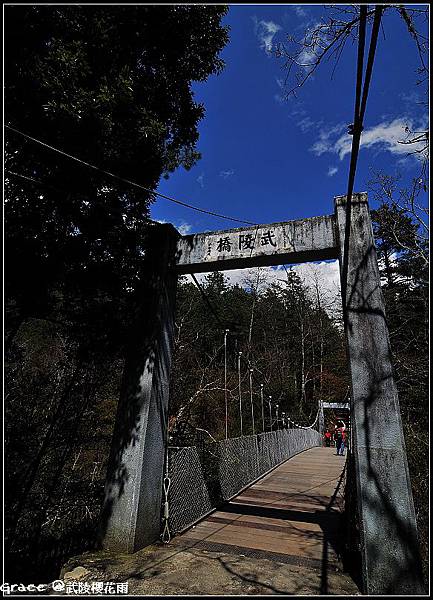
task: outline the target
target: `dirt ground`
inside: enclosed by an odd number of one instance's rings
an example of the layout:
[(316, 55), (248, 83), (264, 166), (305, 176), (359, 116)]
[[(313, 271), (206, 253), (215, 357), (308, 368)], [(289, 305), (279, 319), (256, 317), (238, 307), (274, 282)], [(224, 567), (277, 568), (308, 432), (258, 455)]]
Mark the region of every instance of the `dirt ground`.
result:
[(156, 544), (131, 555), (116, 555), (105, 552), (84, 555), (71, 559), (62, 570), (61, 579), (67, 584), (73, 581), (90, 583), (99, 581), (118, 583), (128, 582), (128, 595), (263, 595), (267, 594), (288, 595), (360, 595), (359, 591), (349, 576), (340, 571), (326, 572), (325, 577), (321, 569), (296, 565), (284, 564), (278, 561), (204, 550), (176, 545)]

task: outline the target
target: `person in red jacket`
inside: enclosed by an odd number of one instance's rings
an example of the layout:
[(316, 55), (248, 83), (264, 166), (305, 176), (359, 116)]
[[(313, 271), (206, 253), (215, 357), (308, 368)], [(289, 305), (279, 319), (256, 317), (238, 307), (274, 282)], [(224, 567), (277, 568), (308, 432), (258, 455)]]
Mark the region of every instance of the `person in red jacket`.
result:
[(331, 433), (328, 428), (325, 432), (324, 434), (325, 444), (326, 447), (330, 447), (331, 441)]

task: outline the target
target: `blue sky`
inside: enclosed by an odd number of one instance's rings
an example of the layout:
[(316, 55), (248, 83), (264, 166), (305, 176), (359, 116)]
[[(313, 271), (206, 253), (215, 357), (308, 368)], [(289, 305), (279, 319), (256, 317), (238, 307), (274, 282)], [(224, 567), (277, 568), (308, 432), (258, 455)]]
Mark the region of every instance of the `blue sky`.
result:
[[(351, 139), (347, 134), (347, 125), (353, 121), (356, 56), (356, 44), (348, 44), (331, 81), (333, 62), (324, 64), (297, 94), (297, 98), (281, 99), (281, 82), (286, 74), (281, 61), (267, 51), (289, 34), (301, 37), (305, 27), (317, 23), (324, 12), (323, 5), (232, 5), (223, 21), (230, 26), (230, 41), (221, 54), (227, 64), (222, 74), (194, 86), (196, 100), (205, 104), (206, 114), (199, 127), (200, 137), (198, 146), (203, 158), (188, 172), (180, 168), (166, 180), (162, 180), (157, 191), (200, 207), (257, 223), (268, 223), (333, 213), (333, 196), (346, 193)], [(425, 126), (428, 111), (419, 104), (423, 91), (416, 85), (419, 60), (414, 43), (398, 15), (385, 14), (384, 33), (379, 39), (364, 124), (363, 142), (358, 163), (355, 191), (366, 191), (372, 168), (393, 174), (398, 170), (407, 181), (418, 174), (417, 158), (406, 156), (407, 149), (397, 141), (405, 138), (404, 127), (407, 123), (415, 129)], [(154, 219), (171, 222), (183, 233), (232, 228), (240, 225), (201, 214), (160, 199), (152, 206), (151, 215)]]

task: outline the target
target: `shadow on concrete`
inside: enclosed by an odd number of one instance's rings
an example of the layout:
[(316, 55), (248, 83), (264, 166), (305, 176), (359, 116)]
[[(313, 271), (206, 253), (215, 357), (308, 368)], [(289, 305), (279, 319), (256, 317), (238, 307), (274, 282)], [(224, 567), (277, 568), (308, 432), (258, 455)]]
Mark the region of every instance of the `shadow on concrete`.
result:
[(356, 479), (359, 509), (360, 537), (364, 592), (386, 594), (423, 594), (421, 559), (398, 398), (398, 394), (392, 371), (392, 358), (375, 248), (373, 243), (363, 250), (356, 247), (357, 241), (353, 241), (350, 249), (346, 244), (346, 256), (353, 252), (347, 288), (348, 292), (344, 312), (352, 386), (353, 433)]
[(177, 232), (171, 225), (159, 224), (149, 227), (146, 254), (143, 258), (141, 273), (137, 274), (139, 289), (131, 309), (131, 325), (122, 385), (115, 425), (106, 481), (106, 489), (99, 534), (99, 546), (108, 541), (110, 548), (131, 552), (152, 542), (159, 537), (162, 482), (164, 455), (162, 451), (167, 437), (168, 389), (174, 326), (174, 309), (177, 277), (175, 272)]
[(346, 474), (344, 492), (344, 509), (345, 531), (345, 546), (343, 554), (343, 563), (344, 569), (352, 578), (360, 590), (363, 589), (362, 572), (362, 562), (360, 540), (360, 527), (356, 488), (356, 477), (353, 451), (349, 450), (347, 453), (346, 466)]
[[(293, 595), (293, 594), (287, 592), (287, 590), (282, 590), (275, 587), (270, 584), (264, 582), (258, 577), (252, 573), (244, 573), (242, 574), (229, 565), (229, 561), (225, 560), (221, 557), (217, 557), (216, 559), (223, 567), (227, 572), (231, 574), (245, 582), (258, 588), (256, 593), (258, 594), (263, 590), (259, 588), (264, 588), (276, 594)], [(250, 594), (255, 592), (249, 591)]]

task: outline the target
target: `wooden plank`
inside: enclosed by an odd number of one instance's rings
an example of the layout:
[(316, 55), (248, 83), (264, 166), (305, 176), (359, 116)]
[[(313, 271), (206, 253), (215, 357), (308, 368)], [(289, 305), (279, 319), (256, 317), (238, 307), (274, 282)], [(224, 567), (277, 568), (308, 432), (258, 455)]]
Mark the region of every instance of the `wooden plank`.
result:
[[(333, 497), (344, 467), (344, 460), (340, 460), (330, 448), (314, 448), (292, 458), (236, 497), (221, 510), (216, 511), (181, 537), (186, 541), (196, 543), (200, 541), (242, 548), (252, 551), (259, 551), (296, 556), (301, 560), (307, 558), (321, 560), (326, 547), (328, 564), (338, 564), (337, 548), (339, 544), (340, 536), (342, 502), (339, 496)], [(313, 485), (315, 490), (305, 491)], [(332, 509), (328, 509), (332, 499)]]
[[(293, 537), (287, 540), (277, 540), (266, 536), (250, 535), (238, 535), (235, 537), (219, 532), (206, 537), (206, 541), (211, 542), (244, 547), (253, 550), (266, 550), (270, 552), (284, 553), (297, 556), (300, 558), (304, 557), (321, 559), (323, 552), (323, 540), (311, 540), (304, 536), (301, 540)], [(332, 548), (328, 548), (328, 557), (337, 556)], [(196, 536), (192, 535), (191, 539), (203, 540), (201, 536)]]

